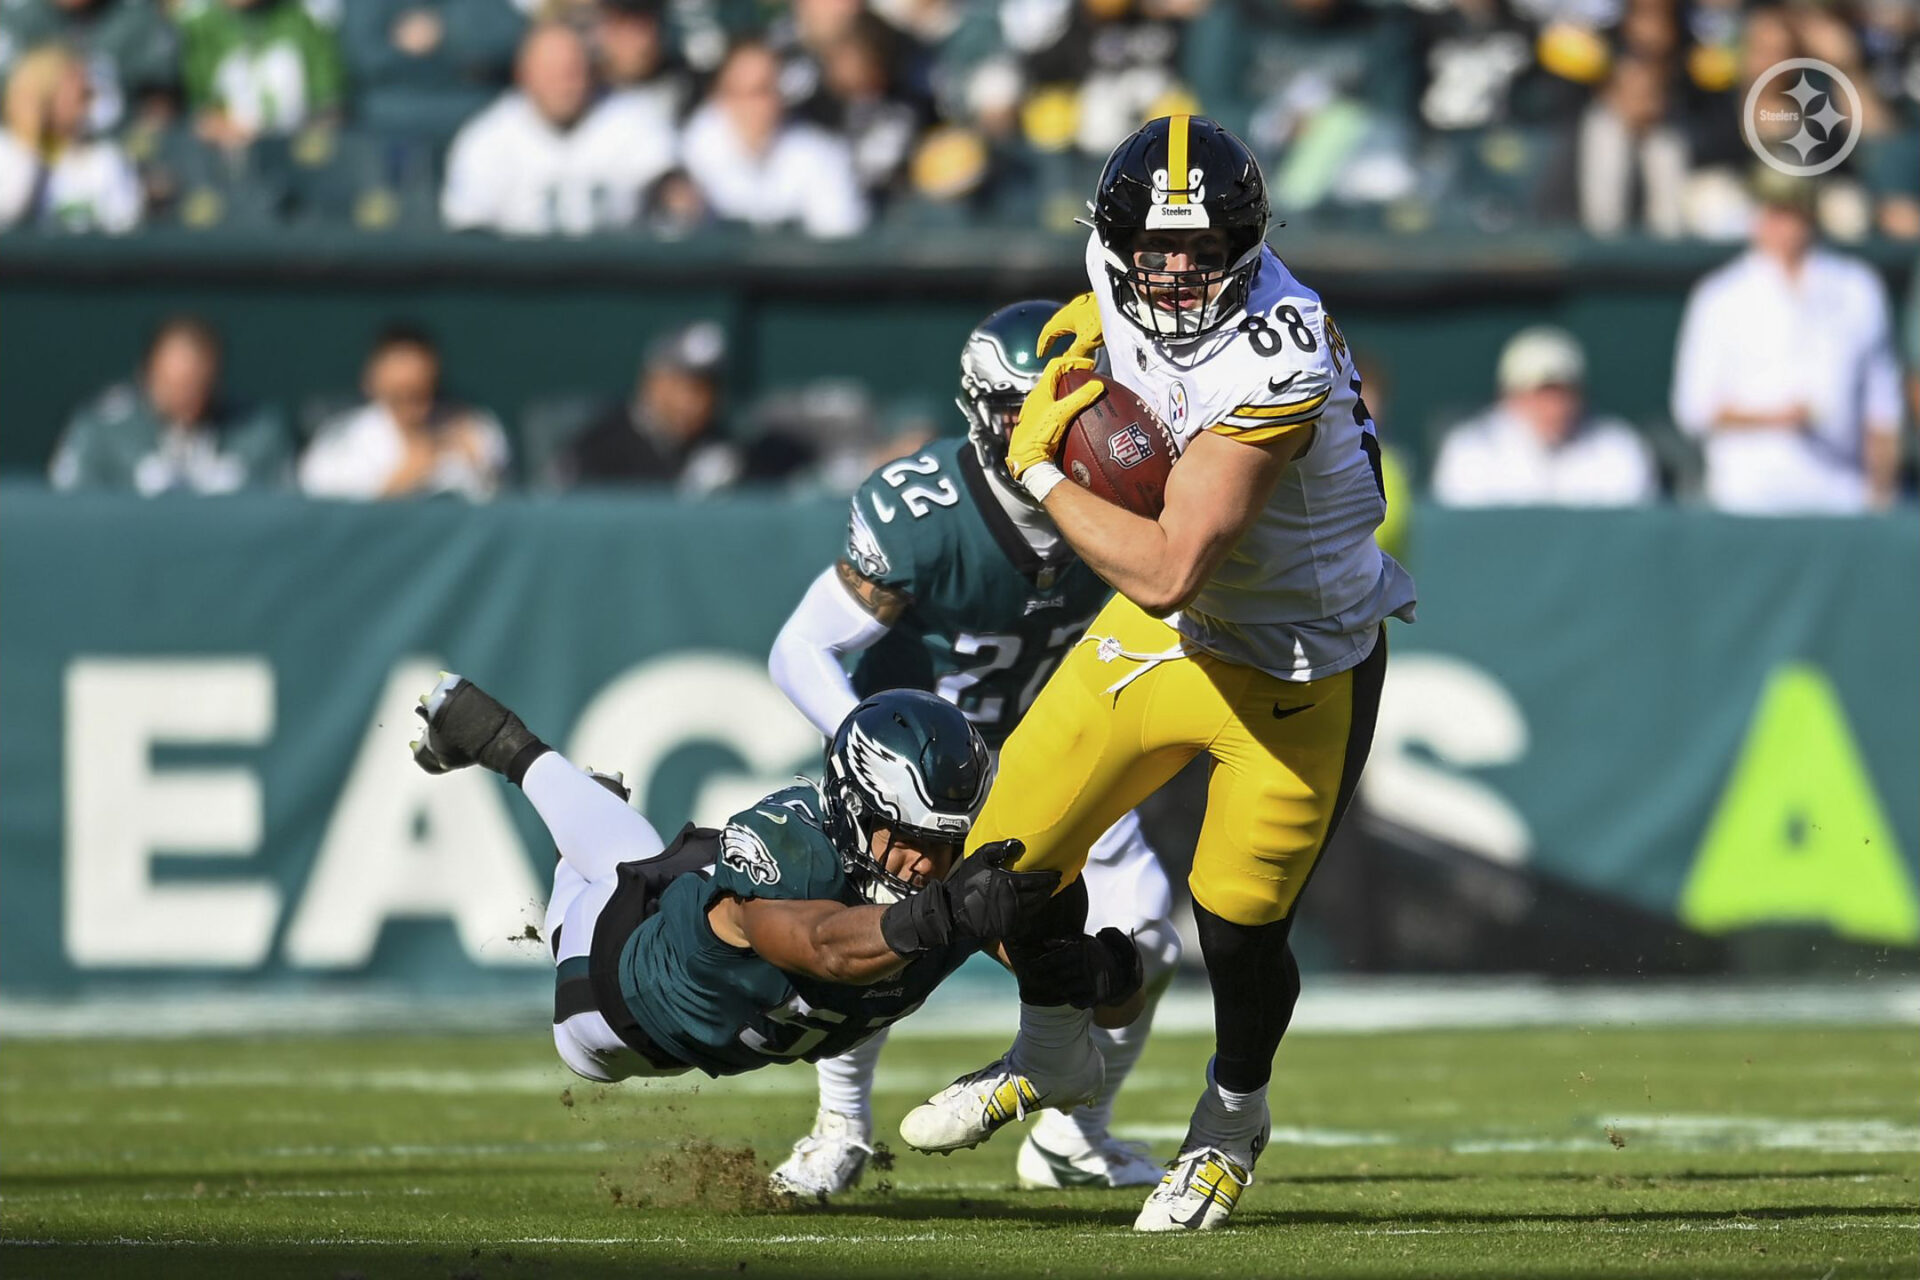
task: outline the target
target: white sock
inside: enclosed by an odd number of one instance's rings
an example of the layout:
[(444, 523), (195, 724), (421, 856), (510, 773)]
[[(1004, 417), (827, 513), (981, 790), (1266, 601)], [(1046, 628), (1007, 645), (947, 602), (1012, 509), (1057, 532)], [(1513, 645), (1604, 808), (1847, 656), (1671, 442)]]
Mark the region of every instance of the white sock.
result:
[(816, 1065), (820, 1110), (835, 1112), (855, 1120), (866, 1136), (872, 1132), (871, 1098), (878, 1057), (888, 1035), (888, 1029), (884, 1028), (868, 1040), (838, 1057), (820, 1060)]
[(540, 816), (561, 854), (587, 882), (599, 882), (612, 876), (618, 863), (653, 857), (663, 851), (665, 845), (649, 822), (618, 797), (557, 752), (550, 751), (536, 759), (523, 776), (521, 788)]
[(1215, 1080), (1213, 1063), (1210, 1058), (1207, 1071), (1207, 1086), (1194, 1110), (1191, 1121), (1193, 1135), (1235, 1152), (1248, 1152), (1267, 1120), (1267, 1084), (1245, 1093), (1223, 1089)]
[(1093, 1053), (1091, 1011), (1076, 1009), (1070, 1006), (1037, 1006), (1021, 1003), (1019, 1030), (1010, 1054), (1014, 1067), (1042, 1084), (1083, 1074), (1088, 1054)]
[(1148, 993), (1147, 1003), (1136, 1021), (1122, 1028), (1091, 1027), (1090, 1036), (1105, 1065), (1105, 1082), (1099, 1094), (1087, 1105), (1066, 1110), (1050, 1110), (1043, 1112), (1033, 1131), (1036, 1140), (1049, 1150), (1064, 1155), (1076, 1155), (1092, 1149), (1108, 1139), (1117, 1094), (1138, 1061), (1146, 1045), (1157, 1004), (1166, 987), (1162, 985)]

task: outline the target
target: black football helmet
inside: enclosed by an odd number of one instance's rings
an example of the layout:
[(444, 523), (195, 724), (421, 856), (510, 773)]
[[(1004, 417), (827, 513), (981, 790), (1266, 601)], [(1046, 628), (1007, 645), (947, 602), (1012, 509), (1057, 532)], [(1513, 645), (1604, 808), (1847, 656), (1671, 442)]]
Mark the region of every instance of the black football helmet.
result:
[[(1211, 332), (1244, 307), (1269, 224), (1270, 208), (1265, 182), (1255, 157), (1243, 142), (1210, 118), (1176, 115), (1152, 120), (1122, 142), (1106, 162), (1093, 206), (1093, 225), (1102, 247), (1116, 304), (1123, 316), (1154, 338), (1184, 341)], [(1157, 232), (1215, 232), (1217, 244), (1200, 255), (1199, 267), (1188, 270), (1156, 270), (1136, 262), (1136, 251)]]
[(825, 830), (838, 850), (852, 883), (868, 902), (887, 904), (914, 893), (920, 887), (890, 874), (872, 855), (869, 837), (878, 826), (925, 841), (963, 844), (986, 798), (994, 770), (993, 758), (980, 735), (959, 709), (932, 694), (915, 690), (887, 690), (863, 700), (847, 715), (826, 748)]

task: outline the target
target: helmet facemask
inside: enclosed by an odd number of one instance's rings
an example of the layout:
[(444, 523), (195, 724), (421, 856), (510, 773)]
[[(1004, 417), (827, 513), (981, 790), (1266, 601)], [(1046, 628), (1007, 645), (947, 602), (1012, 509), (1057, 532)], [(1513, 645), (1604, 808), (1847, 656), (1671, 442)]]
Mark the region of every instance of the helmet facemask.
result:
[[(1123, 246), (1114, 246), (1103, 233), (1102, 246), (1114, 299), (1123, 316), (1154, 338), (1175, 342), (1195, 339), (1213, 331), (1244, 309), (1253, 274), (1258, 266), (1263, 239), (1260, 233), (1243, 228), (1223, 228), (1215, 234), (1201, 228), (1182, 232), (1147, 230), (1134, 232)], [(1189, 255), (1198, 265), (1174, 271), (1165, 266), (1175, 235), (1214, 241)]]
[(1058, 309), (1058, 303), (1032, 299), (997, 310), (971, 332), (962, 350), (960, 361), (960, 394), (956, 402), (967, 422), (969, 438), (984, 469), (1002, 482), (1001, 487), (1027, 505), (1037, 506), (1014, 481), (1005, 461), (1010, 439), (1025, 398), (1039, 380), (1046, 358), (1033, 351), (1045, 324)]
[[(927, 882), (921, 875), (899, 876), (888, 870), (884, 858), (902, 834), (912, 838), (917, 846), (936, 843), (962, 845), (965, 835), (908, 827), (892, 819), (864, 799), (859, 788), (846, 778), (828, 782), (828, 804), (839, 813), (843, 839), (837, 841), (850, 880), (864, 901), (878, 905), (889, 905), (920, 891)], [(876, 852), (873, 836), (883, 829), (887, 834), (886, 843)], [(958, 863), (959, 849), (949, 867)]]
[(1013, 481), (1006, 459), (1011, 435), (1024, 401), (1024, 391), (995, 388), (982, 388), (963, 372), (961, 396), (955, 399), (967, 422), (969, 438), (983, 467), (1001, 479), (1009, 491), (1025, 500), (1025, 491)]

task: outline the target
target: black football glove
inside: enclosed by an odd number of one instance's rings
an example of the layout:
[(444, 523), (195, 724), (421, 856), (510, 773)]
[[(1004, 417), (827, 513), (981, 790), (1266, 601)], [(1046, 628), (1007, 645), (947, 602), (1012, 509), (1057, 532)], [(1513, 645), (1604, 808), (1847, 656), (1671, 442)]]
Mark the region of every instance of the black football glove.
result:
[(1143, 982), (1142, 960), (1130, 935), (1110, 926), (1095, 935), (1035, 941), (1008, 947), (1020, 985), (1021, 1002), (1039, 1006), (1070, 1005), (1084, 1010), (1125, 1001), (1139, 990)]
[(963, 861), (946, 880), (933, 882), (886, 909), (881, 918), (882, 937), (896, 954), (910, 956), (960, 940), (996, 941), (1018, 931), (1022, 923), (1043, 909), (1060, 881), (1057, 871), (1014, 872), (1005, 868), (1025, 850), (1020, 840), (1008, 840), (985, 846)]
[(412, 744), (414, 758), (421, 769), (436, 774), (477, 764), (517, 781), (529, 763), (546, 748), (515, 714), (466, 678), (444, 672), (435, 687), (421, 698), (415, 712), (426, 724), (420, 738)]

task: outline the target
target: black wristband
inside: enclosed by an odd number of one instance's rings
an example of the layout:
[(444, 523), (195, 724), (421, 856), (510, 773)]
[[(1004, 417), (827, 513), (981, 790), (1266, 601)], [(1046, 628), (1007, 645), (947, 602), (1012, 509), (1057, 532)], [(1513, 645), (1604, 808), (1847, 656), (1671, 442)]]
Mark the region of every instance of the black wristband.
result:
[(953, 935), (954, 923), (949, 895), (943, 882), (935, 881), (887, 907), (880, 918), (881, 936), (889, 948), (902, 957), (908, 957), (947, 944)]
[(510, 761), (504, 772), (508, 781), (516, 786), (521, 786), (527, 772), (536, 760), (552, 749), (536, 738), (520, 749)]

